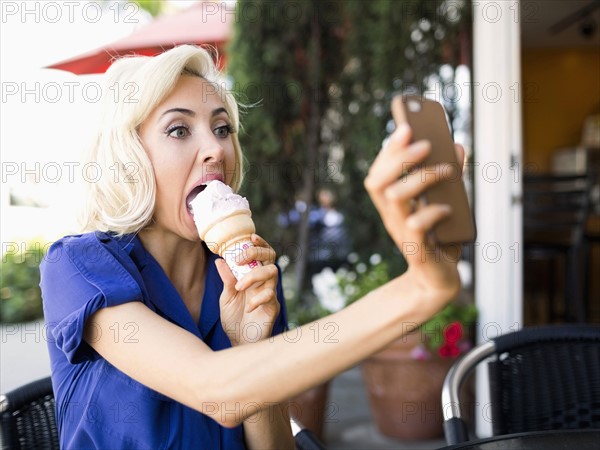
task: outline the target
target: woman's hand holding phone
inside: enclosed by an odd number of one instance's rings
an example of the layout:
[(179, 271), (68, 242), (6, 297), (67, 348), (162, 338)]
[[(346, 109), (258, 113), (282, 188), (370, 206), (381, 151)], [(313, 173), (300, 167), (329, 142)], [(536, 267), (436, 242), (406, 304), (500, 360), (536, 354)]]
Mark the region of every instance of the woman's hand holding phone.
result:
[[(432, 231), (440, 224), (450, 219), (455, 212), (452, 201), (446, 202), (424, 202), (420, 200), (433, 186), (457, 177), (443, 165), (429, 166), (424, 164), (433, 151), (431, 140), (413, 140), (413, 131), (405, 119), (404, 108), (397, 103), (402, 101), (401, 97), (395, 97), (391, 107), (396, 121), (396, 129), (384, 146), (373, 163), (365, 180), (365, 186), (381, 217), (388, 232), (406, 259), (409, 267), (406, 275), (412, 277), (425, 296), (446, 299), (453, 297), (458, 291), (460, 284), (456, 267), (460, 255), (461, 245), (451, 243), (443, 244), (432, 238)], [(460, 171), (464, 157), (464, 148), (457, 144), (453, 149), (455, 153), (453, 157)]]

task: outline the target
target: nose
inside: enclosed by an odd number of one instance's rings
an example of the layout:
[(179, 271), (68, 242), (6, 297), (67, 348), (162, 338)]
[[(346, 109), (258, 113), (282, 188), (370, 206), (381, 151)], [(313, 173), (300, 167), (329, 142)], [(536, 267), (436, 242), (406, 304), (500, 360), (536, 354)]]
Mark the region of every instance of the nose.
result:
[(221, 142), (211, 133), (207, 136), (203, 136), (198, 145), (197, 160), (203, 164), (222, 164), (224, 160), (225, 152)]

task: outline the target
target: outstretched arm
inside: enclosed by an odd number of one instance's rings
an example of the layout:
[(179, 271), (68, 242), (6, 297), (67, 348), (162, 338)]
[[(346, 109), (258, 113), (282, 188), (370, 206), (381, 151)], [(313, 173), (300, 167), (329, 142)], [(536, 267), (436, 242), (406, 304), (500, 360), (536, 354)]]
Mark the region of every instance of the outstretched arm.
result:
[(108, 329), (114, 322), (135, 321), (139, 327), (137, 343), (113, 342), (107, 333), (93, 333), (99, 339), (88, 341), (93, 348), (117, 368), (147, 386), (212, 417), (224, 426), (234, 426), (257, 412), (256, 405), (263, 411), (280, 402), (328, 379), (358, 363), (429, 318), (457, 293), (459, 284), (456, 268), (457, 258), (440, 248), (431, 246), (426, 239), (427, 231), (450, 212), (447, 207), (432, 204), (416, 213), (412, 212), (411, 200), (420, 194), (432, 181), (417, 170), (399, 181), (405, 167), (412, 167), (424, 158), (428, 150), (427, 143), (409, 144), (410, 130), (400, 126), (375, 161), (364, 183), (395, 243), (403, 251), (409, 243), (419, 250), (406, 255), (410, 267), (407, 272), (370, 293), (344, 310), (296, 330), (257, 343), (214, 352), (193, 335), (163, 319), (140, 303), (129, 303), (100, 310), (88, 321), (95, 323), (95, 328)]

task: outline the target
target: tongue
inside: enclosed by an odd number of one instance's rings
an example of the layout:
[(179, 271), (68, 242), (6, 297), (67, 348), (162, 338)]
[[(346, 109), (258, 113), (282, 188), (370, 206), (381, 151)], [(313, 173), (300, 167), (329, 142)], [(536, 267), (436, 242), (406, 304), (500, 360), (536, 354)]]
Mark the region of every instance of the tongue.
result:
[(193, 189), (188, 196), (186, 200), (186, 203), (189, 210), (192, 211), (191, 203), (196, 197), (196, 196), (206, 188), (206, 185), (200, 185), (193, 188)]

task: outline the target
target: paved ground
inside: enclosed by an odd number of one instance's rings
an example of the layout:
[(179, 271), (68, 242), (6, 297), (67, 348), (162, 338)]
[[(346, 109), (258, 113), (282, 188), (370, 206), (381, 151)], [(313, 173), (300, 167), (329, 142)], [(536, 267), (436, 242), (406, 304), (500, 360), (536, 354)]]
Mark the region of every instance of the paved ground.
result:
[[(413, 442), (403, 442), (385, 437), (378, 432), (372, 420), (365, 390), (363, 384), (360, 369), (358, 367), (345, 372), (334, 379), (330, 385), (327, 420), (325, 427), (325, 439), (329, 450), (351, 450), (408, 449), (413, 450), (441, 448), (444, 444), (444, 440)], [(5, 392), (28, 382), (44, 377), (50, 373), (50, 366), (47, 352), (46, 331), (42, 321), (23, 324), (1, 326), (0, 355), (0, 392)]]
[(372, 419), (367, 397), (363, 383), (361, 372), (359, 366), (343, 373), (334, 379), (330, 386), (330, 390), (328, 402), (335, 404), (334, 411), (330, 416), (330, 420), (325, 425), (325, 439), (329, 450), (371, 450), (388, 449), (405, 450), (437, 449), (445, 445), (445, 441), (441, 439), (432, 441), (420, 441), (416, 442), (400, 441), (387, 437), (379, 433)]

